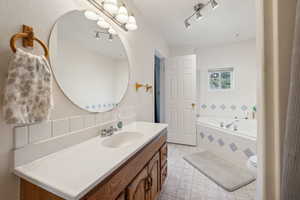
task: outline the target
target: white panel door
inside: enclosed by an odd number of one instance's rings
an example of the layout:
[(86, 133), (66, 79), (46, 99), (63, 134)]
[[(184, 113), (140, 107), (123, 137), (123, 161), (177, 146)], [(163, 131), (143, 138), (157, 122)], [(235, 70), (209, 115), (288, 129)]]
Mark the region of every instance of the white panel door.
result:
[(185, 56), (171, 58), (167, 59), (166, 64), (166, 86), (165, 84), (166, 102), (165, 106), (166, 108), (166, 121), (169, 125), (168, 132), (168, 142), (175, 143), (191, 145), (197, 145), (196, 136), (196, 70), (196, 55), (189, 55)]

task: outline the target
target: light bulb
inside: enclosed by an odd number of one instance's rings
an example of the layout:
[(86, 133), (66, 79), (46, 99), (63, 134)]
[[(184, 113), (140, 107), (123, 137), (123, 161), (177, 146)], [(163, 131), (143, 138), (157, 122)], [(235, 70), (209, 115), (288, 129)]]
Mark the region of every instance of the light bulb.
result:
[(87, 19), (95, 21), (99, 19), (99, 14), (98, 16), (95, 12), (88, 10), (87, 9), (84, 13), (84, 14)]
[(121, 6), (119, 9), (118, 13), (116, 17), (116, 18), (119, 22), (123, 24), (127, 22), (129, 17), (128, 14), (128, 12), (126, 8), (127, 7)]
[(136, 30), (138, 27), (136, 23), (136, 21), (134, 16), (129, 16), (127, 24), (125, 26), (128, 30), (133, 31), (131, 30)]
[(184, 21), (185, 27), (185, 28), (189, 29), (191, 25), (189, 21), (187, 20)]
[(108, 31), (110, 34), (115, 35), (118, 33), (111, 27), (110, 27)]
[(98, 26), (104, 29), (106, 29), (110, 28), (110, 24), (103, 19), (104, 18), (99, 18), (98, 22), (97, 23)]
[(117, 0), (104, 0), (103, 5), (104, 9), (111, 14), (114, 15), (118, 12)]
[(200, 12), (199, 10), (196, 14), (196, 20), (199, 20), (203, 18), (203, 16)]
[(210, 0), (211, 5), (213, 9), (215, 9), (220, 5), (215, 1), (217, 0)]

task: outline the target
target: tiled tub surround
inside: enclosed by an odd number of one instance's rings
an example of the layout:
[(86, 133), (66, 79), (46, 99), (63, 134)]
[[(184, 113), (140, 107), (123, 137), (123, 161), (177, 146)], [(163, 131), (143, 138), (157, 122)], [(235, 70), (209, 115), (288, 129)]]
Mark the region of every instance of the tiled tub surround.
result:
[(199, 148), (204, 149), (211, 151), (224, 158), (229, 160), (242, 167), (246, 167), (246, 162), (251, 156), (256, 154), (256, 121), (250, 120), (242, 120), (238, 123), (238, 130), (236, 131), (230, 130), (223, 128), (219, 127), (219, 122), (224, 121), (226, 125), (234, 120), (228, 119), (224, 120), (224, 119), (200, 117), (197, 123), (197, 132), (198, 144)]
[(252, 117), (253, 108), (257, 106), (256, 105), (242, 104), (228, 104), (222, 103), (218, 104), (210, 103), (200, 103), (199, 108), (198, 107), (200, 116), (227, 117), (234, 117), (236, 116), (242, 118), (248, 117), (250, 120)]
[(66, 200), (79, 200), (93, 188), (97, 185), (124, 163), (155, 138), (161, 134), (166, 134), (167, 128), (167, 124), (157, 124), (145, 122), (134, 122), (124, 126), (123, 130), (116, 132), (115, 135), (122, 134), (122, 132), (137, 132), (143, 135), (140, 139), (138, 139), (132, 144), (118, 148), (110, 148), (103, 145), (102, 142), (108, 138), (94, 137), (86, 141), (46, 156), (15, 168), (15, 173), (22, 178)]

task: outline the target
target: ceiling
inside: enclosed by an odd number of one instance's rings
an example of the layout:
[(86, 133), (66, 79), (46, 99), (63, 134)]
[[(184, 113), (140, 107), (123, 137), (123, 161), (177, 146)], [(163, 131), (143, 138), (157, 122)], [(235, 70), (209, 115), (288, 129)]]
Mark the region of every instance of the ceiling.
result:
[(205, 3), (209, 0), (132, 0), (135, 6), (143, 15), (149, 23), (161, 33), (171, 47), (204, 47), (237, 42), (245, 40), (254, 39), (256, 34), (256, 23), (255, 0), (217, 0), (219, 7), (214, 10), (211, 9), (210, 5), (205, 8), (202, 13), (205, 17), (199, 21), (191, 20), (192, 25), (190, 29), (186, 29), (184, 26), (184, 20), (192, 14), (194, 5), (200, 2)]

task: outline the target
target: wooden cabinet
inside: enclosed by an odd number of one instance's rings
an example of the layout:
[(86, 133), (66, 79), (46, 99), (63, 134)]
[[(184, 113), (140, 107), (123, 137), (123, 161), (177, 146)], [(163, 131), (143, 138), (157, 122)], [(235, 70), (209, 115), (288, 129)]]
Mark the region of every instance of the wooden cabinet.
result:
[(151, 160), (147, 166), (140, 173), (129, 186), (127, 189), (127, 200), (155, 200), (159, 194), (160, 190), (160, 178), (161, 176), (160, 171), (161, 171), (160, 164), (160, 155), (158, 152)]
[(134, 180), (128, 187), (127, 190), (127, 200), (149, 200), (148, 195), (149, 197), (149, 189), (150, 187), (149, 182), (149, 178), (147, 168), (144, 168)]
[[(160, 192), (162, 186), (161, 186), (166, 176), (167, 150), (166, 140), (167, 138), (167, 131), (165, 130), (142, 149), (116, 170), (99, 184), (88, 192), (81, 200), (156, 200)], [(21, 182), (21, 200), (65, 200), (39, 187), (22, 179)]]
[(160, 150), (161, 167), (161, 168), (166, 164), (168, 155), (168, 149), (167, 144), (164, 144)]
[(168, 171), (167, 166), (167, 162), (162, 169), (161, 172), (161, 178), (160, 176), (161, 185), (159, 186), (163, 187), (163, 185), (167, 177), (168, 172), (167, 169)]
[(117, 199), (118, 200), (126, 200), (125, 192), (121, 193)]
[(160, 189), (160, 175), (161, 177), (160, 170), (161, 172), (160, 163), (160, 156), (158, 152), (152, 159), (149, 163), (148, 166), (149, 186), (150, 184), (149, 195), (149, 199), (151, 200), (155, 200), (158, 195), (159, 195)]

